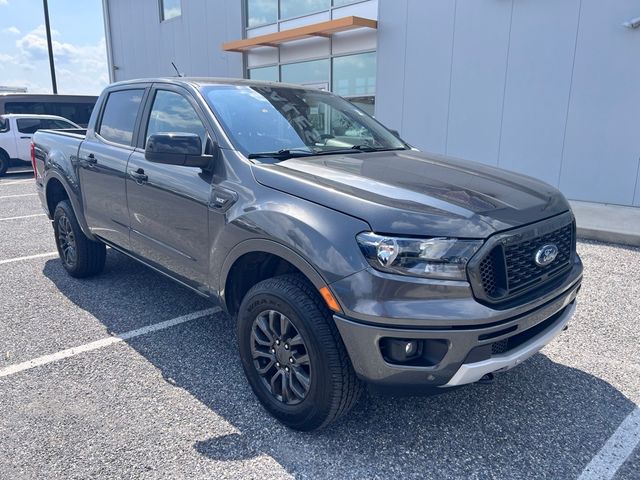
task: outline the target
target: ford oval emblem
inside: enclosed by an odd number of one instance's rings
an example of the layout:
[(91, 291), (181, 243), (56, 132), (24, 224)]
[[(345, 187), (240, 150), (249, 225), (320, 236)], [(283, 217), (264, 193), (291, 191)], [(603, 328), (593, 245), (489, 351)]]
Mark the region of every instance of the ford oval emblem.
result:
[(536, 251), (534, 259), (536, 264), (541, 267), (547, 266), (553, 262), (556, 258), (559, 252), (557, 246), (553, 244), (546, 244), (541, 247)]

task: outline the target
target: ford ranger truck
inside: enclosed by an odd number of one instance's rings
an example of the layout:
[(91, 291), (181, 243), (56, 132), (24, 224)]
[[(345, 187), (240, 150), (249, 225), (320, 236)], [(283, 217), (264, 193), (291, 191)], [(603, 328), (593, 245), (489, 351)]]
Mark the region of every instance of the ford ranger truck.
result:
[(345, 99), (313, 88), (245, 80), (172, 78), (128, 81), (110, 85), (100, 96), (86, 132), (37, 131), (34, 140), (37, 191), (52, 224), (62, 265), (74, 278), (96, 275), (103, 269), (107, 245), (218, 304), (236, 320), (239, 355), (246, 377), (258, 400), (273, 416), (292, 429), (313, 430), (326, 426), (351, 409), (365, 384), (397, 391), (419, 387), (440, 391), (488, 378), (524, 362), (561, 332), (573, 314), (582, 277), (582, 264), (576, 252), (576, 222), (564, 195), (540, 180), (476, 163), (420, 152)]

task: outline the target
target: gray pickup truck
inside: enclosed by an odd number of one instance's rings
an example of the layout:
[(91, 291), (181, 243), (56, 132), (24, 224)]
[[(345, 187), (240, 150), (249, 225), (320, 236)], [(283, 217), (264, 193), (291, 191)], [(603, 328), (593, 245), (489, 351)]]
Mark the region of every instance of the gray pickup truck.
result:
[(124, 253), (222, 306), (236, 321), (241, 364), (258, 399), (271, 414), (293, 429), (311, 430), (323, 427), (351, 409), (365, 384), (396, 390), (420, 386), (436, 391), (492, 378), (493, 373), (510, 369), (538, 351), (563, 330), (573, 313), (583, 268), (576, 251), (575, 221), (566, 200), (555, 188), (532, 178), (470, 162), (421, 153), (346, 100), (326, 92), (290, 85), (239, 80), (181, 78), (127, 81), (109, 86), (100, 96), (86, 132), (38, 131), (33, 150), (37, 188), (44, 208), (51, 219), (62, 264), (72, 277), (96, 275), (104, 268), (106, 246)]

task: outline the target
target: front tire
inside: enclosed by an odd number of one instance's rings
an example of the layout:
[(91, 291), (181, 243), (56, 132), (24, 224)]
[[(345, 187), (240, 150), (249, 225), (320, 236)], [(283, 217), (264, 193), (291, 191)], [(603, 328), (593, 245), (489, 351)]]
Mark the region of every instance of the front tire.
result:
[(64, 268), (72, 277), (81, 278), (97, 275), (103, 270), (106, 257), (106, 246), (102, 243), (93, 241), (84, 235), (79, 225), (69, 200), (63, 200), (57, 204), (54, 213), (53, 225), (57, 249)]
[(239, 310), (237, 324), (240, 355), (244, 371), (254, 392), (266, 410), (286, 426), (297, 430), (308, 431), (322, 428), (349, 411), (356, 404), (363, 386), (356, 376), (329, 310), (310, 284), (301, 275), (284, 275), (259, 282), (244, 297)]

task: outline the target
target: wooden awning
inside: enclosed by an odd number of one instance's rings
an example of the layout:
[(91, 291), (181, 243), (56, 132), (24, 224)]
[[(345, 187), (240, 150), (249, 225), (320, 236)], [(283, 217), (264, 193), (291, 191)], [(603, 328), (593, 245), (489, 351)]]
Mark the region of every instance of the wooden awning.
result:
[(267, 46), (276, 47), (283, 43), (306, 38), (317, 37), (329, 37), (335, 33), (350, 30), (361, 28), (366, 28), (377, 29), (377, 21), (360, 17), (350, 16), (338, 19), (307, 25), (269, 34), (261, 35), (256, 37), (233, 41), (223, 44), (222, 48), (226, 51), (242, 52), (254, 48)]

